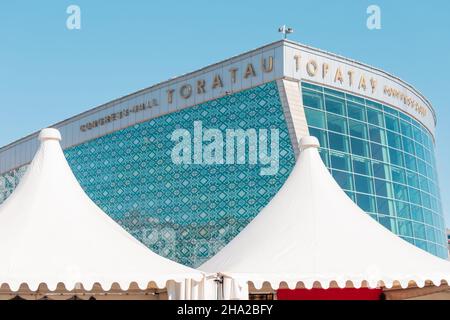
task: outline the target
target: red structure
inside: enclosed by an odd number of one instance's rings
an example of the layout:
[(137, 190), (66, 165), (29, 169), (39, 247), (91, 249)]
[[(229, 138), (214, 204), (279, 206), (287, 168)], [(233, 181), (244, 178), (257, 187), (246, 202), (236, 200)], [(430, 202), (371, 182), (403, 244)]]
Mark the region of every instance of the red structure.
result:
[(382, 300), (382, 289), (376, 289), (362, 288), (358, 289), (352, 288), (347, 288), (343, 289), (337, 288), (323, 289), (317, 288), (309, 289), (296, 289), (292, 290), (288, 289), (281, 289), (277, 290), (277, 296), (278, 300)]

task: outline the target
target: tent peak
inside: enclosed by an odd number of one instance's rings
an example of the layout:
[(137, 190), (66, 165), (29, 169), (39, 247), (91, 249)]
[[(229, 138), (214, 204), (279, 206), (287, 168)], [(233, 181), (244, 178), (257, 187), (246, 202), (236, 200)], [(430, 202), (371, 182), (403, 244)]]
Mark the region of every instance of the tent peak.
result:
[(300, 144), (301, 150), (304, 150), (308, 148), (319, 148), (320, 146), (320, 144), (317, 138), (313, 136), (305, 136), (300, 139)]
[(62, 140), (60, 132), (57, 129), (53, 128), (46, 128), (42, 130), (41, 131), (39, 135), (39, 139), (42, 143), (43, 142), (47, 140), (55, 140), (60, 141)]

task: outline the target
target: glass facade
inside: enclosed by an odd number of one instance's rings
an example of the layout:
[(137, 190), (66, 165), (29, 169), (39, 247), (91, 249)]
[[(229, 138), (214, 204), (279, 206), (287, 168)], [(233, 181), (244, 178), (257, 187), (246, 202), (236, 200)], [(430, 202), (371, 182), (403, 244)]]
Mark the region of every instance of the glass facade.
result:
[(303, 82), (302, 87), (303, 101), (310, 134), (318, 138), (321, 145), (320, 154), (326, 165), (339, 184), (356, 203), (373, 218), (392, 231), (411, 243), (439, 257), (446, 258), (448, 254), (444, 220), (441, 205), (436, 168), (433, 138), (426, 128), (408, 115), (376, 102), (353, 95)]
[[(213, 255), (240, 232), (272, 198), (285, 182), (296, 162), (276, 82), (266, 84), (159, 117), (98, 138), (66, 150), (65, 154), (74, 173), (87, 194), (108, 214), (138, 239), (157, 253), (190, 266), (197, 266)], [(434, 155), (434, 143), (431, 135), (423, 126), (409, 116), (391, 108), (366, 99), (302, 82), (303, 101), (310, 134), (317, 137), (321, 144), (320, 153), (327, 167), (343, 189), (368, 214), (387, 228), (413, 244), (443, 258), (448, 257), (447, 240), (441, 208)], [(171, 153), (174, 143), (171, 139), (172, 132), (179, 128), (193, 130), (193, 121), (202, 121), (204, 128), (279, 129), (279, 172), (273, 176), (260, 175), (261, 165), (177, 165), (172, 162)], [(25, 170), (25, 166), (0, 176), (0, 204), (13, 191)]]

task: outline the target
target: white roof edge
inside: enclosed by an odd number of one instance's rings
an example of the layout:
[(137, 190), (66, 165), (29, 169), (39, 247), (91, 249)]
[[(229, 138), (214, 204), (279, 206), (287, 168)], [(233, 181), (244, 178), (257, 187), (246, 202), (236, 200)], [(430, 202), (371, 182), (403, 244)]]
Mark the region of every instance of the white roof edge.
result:
[[(435, 124), (437, 124), (437, 120), (435, 111), (429, 100), (419, 91), (412, 85), (398, 77), (390, 73), (383, 70), (358, 61), (353, 59), (348, 58), (341, 55), (286, 39), (282, 39), (270, 43), (233, 56), (215, 63), (210, 64), (197, 70), (188, 72), (168, 79), (150, 86), (112, 100), (98, 106), (92, 108), (47, 127), (60, 127), (66, 124), (77, 120), (103, 110), (126, 99), (132, 98), (146, 91), (152, 90), (170, 83), (179, 81), (183, 78), (189, 77), (208, 69), (228, 62), (246, 55), (250, 55), (256, 51), (272, 47), (276, 47), (281, 45), (288, 44), (310, 50), (333, 57), (365, 67), (381, 73), (388, 77), (400, 82), (422, 98), (432, 112)], [(40, 131), (38, 130), (4, 146), (0, 147), (0, 153), (5, 151), (21, 143), (37, 137)]]
[(359, 61), (354, 59), (348, 58), (344, 56), (331, 52), (310, 46), (293, 41), (289, 40), (284, 40), (286, 43), (294, 45), (298, 47), (302, 47), (302, 48), (314, 51), (343, 60), (359, 65), (363, 67), (371, 69), (374, 71), (379, 72), (390, 78), (399, 82), (415, 93), (421, 98), (422, 98), (427, 105), (430, 109), (433, 115), (434, 120), (436, 126), (437, 122), (436, 113), (432, 104), (421, 92), (412, 85), (401, 78), (391, 73), (381, 69)]

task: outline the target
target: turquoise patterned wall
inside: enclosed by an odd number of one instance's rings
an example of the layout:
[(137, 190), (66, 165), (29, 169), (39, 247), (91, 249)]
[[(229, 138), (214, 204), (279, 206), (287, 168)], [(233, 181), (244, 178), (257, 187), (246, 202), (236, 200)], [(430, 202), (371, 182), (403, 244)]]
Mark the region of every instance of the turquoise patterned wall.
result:
[[(160, 117), (99, 138), (64, 151), (76, 176), (87, 193), (99, 206), (137, 238), (157, 253), (187, 265), (197, 266), (215, 253), (229, 241), (264, 207), (280, 188), (291, 171), (295, 160), (276, 84), (273, 82), (231, 95), (171, 114)], [(280, 168), (276, 176), (260, 176), (260, 165), (174, 165), (171, 159), (171, 152), (174, 144), (171, 140), (172, 132), (179, 127), (193, 131), (193, 121), (203, 121), (203, 128), (234, 129), (278, 128), (280, 133)]]
[(18, 184), (20, 180), (25, 173), (28, 166), (26, 165), (1, 175), (0, 176), (0, 204), (5, 201), (14, 190), (15, 188)]

